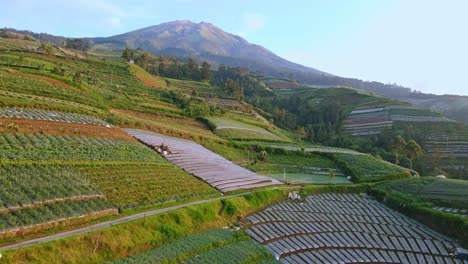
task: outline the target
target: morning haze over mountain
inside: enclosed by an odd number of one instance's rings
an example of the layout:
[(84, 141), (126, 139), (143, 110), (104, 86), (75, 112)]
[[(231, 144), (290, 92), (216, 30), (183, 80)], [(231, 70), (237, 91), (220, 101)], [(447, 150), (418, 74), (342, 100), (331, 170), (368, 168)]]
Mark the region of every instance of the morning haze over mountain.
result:
[(2, 1), (0, 11), (0, 263), (169, 263), (278, 264), (303, 263), (468, 263), (468, 99), (466, 69), (468, 40), (465, 33), (467, 1), (370, 1), (224, 1), (196, 0), (151, 1), (91, 0), (59, 1), (49, 0)]

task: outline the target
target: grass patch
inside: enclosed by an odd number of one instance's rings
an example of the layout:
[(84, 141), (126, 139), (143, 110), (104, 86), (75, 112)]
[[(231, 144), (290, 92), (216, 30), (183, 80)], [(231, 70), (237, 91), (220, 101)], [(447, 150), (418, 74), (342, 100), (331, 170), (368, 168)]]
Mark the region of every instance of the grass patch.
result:
[[(183, 208), (167, 213), (147, 217), (143, 219), (107, 228), (100, 231), (85, 234), (21, 249), (2, 252), (4, 260), (8, 263), (28, 262), (43, 263), (49, 263), (51, 259), (58, 261), (65, 260), (69, 263), (96, 263), (118, 259), (134, 255), (171, 242), (177, 238), (181, 238), (201, 231), (225, 226), (236, 220), (238, 215), (244, 216), (285, 198), (285, 193), (280, 190), (261, 191), (244, 196), (227, 199), (237, 206), (238, 212), (235, 216), (219, 213), (223, 206), (220, 200), (199, 205)], [(163, 231), (168, 228), (173, 231)]]

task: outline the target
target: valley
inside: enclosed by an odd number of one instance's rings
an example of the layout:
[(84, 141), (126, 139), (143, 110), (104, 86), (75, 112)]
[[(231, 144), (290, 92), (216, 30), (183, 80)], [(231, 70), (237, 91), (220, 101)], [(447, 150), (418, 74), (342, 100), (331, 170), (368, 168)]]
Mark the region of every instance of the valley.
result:
[[(306, 85), (282, 76), (274, 76), (275, 70), (260, 72), (242, 67), (227, 66), (199, 55), (169, 56), (164, 49), (155, 51), (145, 46), (133, 47), (127, 43), (129, 36), (121, 35), (109, 50), (108, 38), (96, 39), (88, 49), (35, 40), (34, 35), (9, 30), (0, 40), (0, 262), (11, 263), (120, 263), (425, 263), (465, 263), (455, 250), (468, 247), (466, 173), (468, 169), (467, 125), (432, 110), (365, 91), (337, 85), (326, 86)], [(271, 65), (277, 60), (291, 67), (298, 67), (257, 46), (243, 55), (246, 61), (259, 50), (271, 56)], [(190, 27), (201, 27), (201, 32), (217, 32), (213, 25), (184, 23)], [(440, 174), (449, 179), (435, 178)], [(314, 68), (309, 73), (318, 74)]]

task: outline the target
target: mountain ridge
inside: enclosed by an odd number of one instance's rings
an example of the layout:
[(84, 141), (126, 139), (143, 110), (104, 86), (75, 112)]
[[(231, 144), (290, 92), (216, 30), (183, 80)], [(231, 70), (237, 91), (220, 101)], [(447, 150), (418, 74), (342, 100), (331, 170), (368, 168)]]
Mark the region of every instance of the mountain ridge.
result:
[(206, 22), (195, 23), (188, 20), (181, 20), (159, 24), (117, 35), (109, 37), (96, 38), (92, 38), (95, 44), (93, 49), (99, 51), (104, 51), (109, 49), (140, 48), (157, 54), (168, 55), (174, 55), (194, 57), (200, 60), (205, 60), (215, 65), (226, 64), (229, 66), (238, 66), (243, 63), (252, 70), (257, 71), (262, 71), (266, 74), (274, 74), (279, 72), (288, 70), (297, 71), (319, 75), (334, 76), (325, 72), (289, 61), (280, 57), (262, 46), (251, 43), (239, 36), (226, 32), (210, 23)]

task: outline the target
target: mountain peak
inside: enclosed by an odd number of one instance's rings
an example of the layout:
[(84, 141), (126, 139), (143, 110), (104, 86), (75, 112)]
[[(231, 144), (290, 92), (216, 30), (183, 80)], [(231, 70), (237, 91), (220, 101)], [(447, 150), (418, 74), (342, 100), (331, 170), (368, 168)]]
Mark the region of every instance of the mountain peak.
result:
[(322, 74), (323, 72), (288, 61), (276, 55), (270, 51), (260, 46), (249, 43), (248, 41), (239, 36), (228, 33), (208, 22), (203, 21), (196, 23), (189, 20), (177, 20), (153, 26), (106, 38), (98, 38), (94, 39), (98, 47), (112, 48), (114, 50), (122, 49), (126, 46), (132, 48), (141, 48), (157, 54), (192, 57), (200, 61), (204, 60), (214, 65), (223, 64), (230, 66), (242, 66), (247, 67), (252, 70), (258, 70), (268, 73), (276, 73), (288, 71), (299, 71), (318, 74)]

